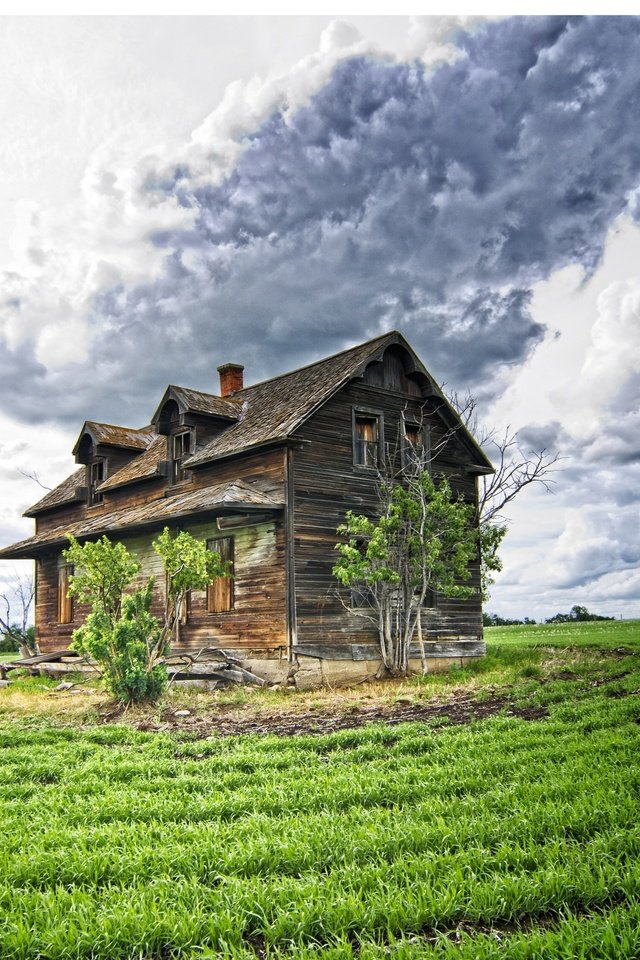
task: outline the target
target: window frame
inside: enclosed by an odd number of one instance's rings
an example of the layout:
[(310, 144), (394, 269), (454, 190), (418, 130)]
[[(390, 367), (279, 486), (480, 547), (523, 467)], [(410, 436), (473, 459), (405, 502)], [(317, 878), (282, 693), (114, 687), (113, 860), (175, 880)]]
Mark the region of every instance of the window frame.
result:
[(57, 623), (63, 625), (73, 623), (74, 619), (74, 598), (68, 593), (69, 587), (69, 579), (73, 574), (74, 569), (72, 564), (62, 564), (58, 569), (57, 602)]
[[(352, 456), (353, 466), (359, 470), (363, 470), (371, 472), (380, 470), (383, 465), (384, 437), (384, 413), (380, 409), (361, 406), (352, 406)], [(377, 441), (360, 441), (357, 434), (358, 423), (366, 420), (377, 422)], [(376, 442), (377, 448), (377, 458), (375, 464), (363, 463), (359, 458), (359, 443), (367, 443), (372, 445)]]
[[(235, 581), (233, 575), (235, 567), (235, 537), (218, 537), (205, 540), (207, 549), (215, 551), (219, 553), (222, 561), (230, 562), (231, 577), (216, 577), (207, 585), (205, 603), (207, 614), (223, 614), (235, 611)], [(222, 604), (219, 609), (216, 600), (216, 593), (222, 581), (226, 588), (226, 604)], [(219, 544), (228, 544), (228, 548), (220, 549)]]
[[(184, 460), (193, 454), (195, 449), (195, 429), (192, 427), (181, 427), (170, 434), (169, 439), (170, 446), (171, 484), (176, 484), (182, 482), (185, 478), (185, 469), (183, 465)], [(188, 450), (185, 451), (184, 444), (181, 457), (176, 457), (176, 441), (180, 438), (188, 437)]]
[[(420, 451), (421, 456), (425, 456), (425, 462), (426, 470), (430, 471), (431, 444), (430, 429), (430, 425), (418, 420), (406, 417), (403, 413), (402, 420), (402, 437), (401, 450), (402, 464), (403, 468), (409, 467), (419, 459), (411, 454), (414, 451)], [(411, 429), (415, 429), (418, 436), (422, 438), (422, 444), (418, 447), (412, 444), (407, 435), (407, 431)]]
[[(97, 492), (97, 487), (107, 479), (107, 457), (91, 457), (87, 465), (87, 506), (94, 506), (104, 503), (104, 494)], [(100, 480), (94, 480), (93, 474), (95, 468), (100, 467), (102, 475)]]

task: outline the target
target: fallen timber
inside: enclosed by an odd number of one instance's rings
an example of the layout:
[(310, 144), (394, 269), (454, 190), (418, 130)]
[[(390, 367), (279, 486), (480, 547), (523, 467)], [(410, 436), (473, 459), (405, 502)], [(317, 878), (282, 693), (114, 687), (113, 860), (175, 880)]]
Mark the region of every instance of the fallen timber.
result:
[[(177, 682), (209, 682), (219, 685), (250, 683), (261, 686), (266, 685), (266, 681), (243, 667), (241, 661), (229, 653), (216, 647), (205, 647), (197, 652), (175, 650), (163, 659), (166, 666), (170, 685)], [(25, 670), (31, 674), (55, 677), (67, 674), (77, 674), (94, 675), (100, 672), (96, 664), (73, 649), (67, 649), (51, 652), (0, 664), (0, 678), (4, 680), (12, 670)]]

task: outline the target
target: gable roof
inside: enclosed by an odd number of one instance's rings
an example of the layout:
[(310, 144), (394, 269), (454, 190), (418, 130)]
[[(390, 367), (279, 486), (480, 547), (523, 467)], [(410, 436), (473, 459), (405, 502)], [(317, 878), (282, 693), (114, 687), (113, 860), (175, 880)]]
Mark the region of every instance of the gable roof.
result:
[[(324, 403), (352, 378), (361, 375), (368, 364), (381, 358), (388, 346), (399, 345), (411, 355), (414, 368), (428, 378), (433, 395), (440, 400), (439, 412), (449, 428), (454, 428), (458, 437), (468, 449), (473, 471), (480, 473), (494, 472), (492, 464), (400, 332), (392, 331), (288, 373), (245, 388), (226, 398), (175, 385), (168, 386), (153, 418), (158, 417), (166, 400), (173, 399), (184, 409), (227, 420), (229, 425), (185, 462), (185, 467), (194, 468), (225, 457), (286, 440)], [(100, 492), (161, 475), (160, 463), (167, 458), (166, 437), (155, 434), (152, 426), (135, 429), (87, 421), (80, 436), (89, 429), (96, 442), (123, 446), (127, 443), (140, 452), (131, 461), (109, 477), (100, 486)], [(84, 475), (79, 470), (26, 512), (26, 517), (78, 499), (77, 488), (84, 483)]]
[(125, 449), (138, 450), (146, 450), (153, 436), (153, 429), (150, 425), (142, 428), (133, 428), (91, 421), (85, 421), (81, 430), (77, 441), (72, 452), (76, 456), (83, 437), (88, 433), (97, 445), (101, 444)]
[(231, 421), (237, 420), (240, 415), (240, 404), (233, 397), (225, 398), (193, 389), (170, 384), (167, 388), (151, 419), (151, 423), (156, 423), (164, 405), (169, 399), (174, 399), (183, 410), (198, 413)]
[(246, 388), (233, 394), (233, 400), (242, 405), (239, 420), (231, 425), (185, 462), (185, 466), (194, 467), (253, 448), (287, 439), (324, 403), (351, 379), (362, 374), (366, 366), (374, 360), (381, 359), (384, 352), (389, 346), (398, 345), (407, 351), (412, 358), (414, 369), (428, 379), (433, 393), (441, 402), (441, 412), (449, 427), (454, 426), (460, 439), (467, 447), (478, 472), (493, 472), (493, 466), (403, 336), (398, 331), (393, 331), (306, 366)]

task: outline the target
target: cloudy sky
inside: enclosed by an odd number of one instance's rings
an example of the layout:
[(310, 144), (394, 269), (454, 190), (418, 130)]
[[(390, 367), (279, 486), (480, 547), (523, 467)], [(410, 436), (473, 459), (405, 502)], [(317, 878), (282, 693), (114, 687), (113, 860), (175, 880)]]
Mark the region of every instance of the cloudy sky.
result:
[(542, 617), (579, 603), (604, 614), (640, 617), (640, 18), (321, 17), (5, 17), (0, 20), (1, 120), (0, 160), (0, 421), (2, 428), (0, 539), (6, 544), (32, 531), (20, 512), (43, 493), (24, 472), (52, 486), (74, 469), (70, 451), (84, 418), (142, 426), (169, 381), (215, 391), (217, 363), (244, 362), (249, 383), (290, 369), (393, 328), (401, 330), (446, 389), (471, 390), (480, 399), (482, 419), (492, 426), (518, 428), (524, 450), (546, 446), (565, 455), (553, 495), (530, 490), (510, 512), (512, 524), (489, 609), (503, 614)]

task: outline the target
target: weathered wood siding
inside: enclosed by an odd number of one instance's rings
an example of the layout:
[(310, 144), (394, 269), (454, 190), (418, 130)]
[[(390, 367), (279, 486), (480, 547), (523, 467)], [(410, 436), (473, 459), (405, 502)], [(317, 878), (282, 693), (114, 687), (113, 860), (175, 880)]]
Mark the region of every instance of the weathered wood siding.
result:
[[(202, 540), (234, 537), (234, 609), (221, 613), (206, 612), (206, 591), (194, 592), (191, 599), (191, 615), (188, 623), (180, 627), (179, 646), (197, 648), (206, 645), (246, 648), (259, 651), (287, 649), (285, 546), (283, 515), (276, 516), (273, 521), (219, 532), (214, 515), (210, 513), (176, 521), (172, 528), (187, 530)], [(58, 509), (37, 518), (37, 530), (116, 509), (162, 499), (166, 493), (196, 489), (241, 478), (246, 482), (259, 481), (261, 491), (269, 492), (284, 501), (284, 456), (282, 450), (272, 450), (263, 455), (255, 454), (211, 465), (193, 472), (192, 476), (171, 488), (164, 479), (143, 482), (115, 490), (105, 496), (105, 503), (88, 508), (84, 503)], [(74, 603), (74, 621), (67, 625), (58, 623), (58, 568), (63, 562), (60, 551), (44, 551), (36, 563), (37, 582), (36, 635), (43, 652), (64, 648), (88, 611)], [(150, 544), (164, 524), (158, 524), (157, 528), (113, 537), (124, 543), (143, 563), (140, 581), (150, 576), (156, 577), (154, 614), (161, 616), (164, 602), (164, 577), (159, 560)]]
[[(231, 537), (234, 542), (234, 609), (217, 613), (207, 612), (206, 590), (192, 591), (188, 623), (180, 625), (176, 643), (181, 647), (199, 649), (204, 646), (217, 646), (258, 650), (286, 648), (285, 589), (285, 565), (283, 523), (278, 518), (273, 521), (219, 532), (214, 518), (182, 522), (179, 527), (202, 541)], [(160, 617), (164, 608), (165, 585), (161, 562), (151, 547), (152, 537), (146, 534), (122, 540), (141, 563), (140, 582), (152, 575), (156, 578), (154, 613)]]
[(35, 632), (42, 653), (65, 649), (69, 644), (73, 630), (80, 626), (89, 611), (88, 608), (73, 601), (73, 618), (71, 622), (63, 624), (58, 622), (58, 595), (59, 569), (65, 563), (60, 552), (49, 551), (41, 555), (35, 562), (36, 586), (37, 601), (35, 611)]
[[(384, 418), (384, 440), (388, 454), (399, 456), (402, 418), (419, 420), (422, 415), (431, 428), (431, 446), (434, 451), (448, 432), (435, 412), (436, 400), (423, 401), (412, 395), (354, 381), (329, 400), (295, 435), (303, 442), (293, 457), (295, 582), (296, 598), (296, 644), (324, 645), (327, 651), (335, 644), (377, 642), (377, 631), (370, 622), (346, 609), (336, 594), (337, 583), (330, 572), (335, 561), (336, 529), (349, 509), (373, 516), (376, 508), (376, 474), (374, 470), (353, 466), (352, 411), (354, 407), (380, 411)], [(481, 607), (480, 598), (470, 600), (438, 599), (437, 609), (425, 609), (424, 631), (429, 640), (450, 638), (479, 639), (482, 635)], [(476, 495), (475, 480), (463, 467), (469, 456), (456, 440), (450, 439), (433, 464), (433, 473), (446, 473), (454, 490), (473, 503)], [(479, 587), (479, 568), (476, 564), (471, 585)]]

